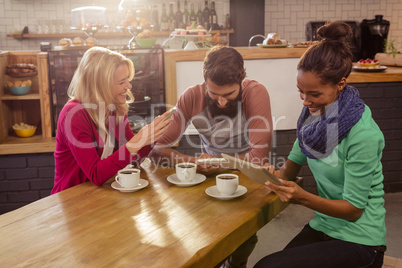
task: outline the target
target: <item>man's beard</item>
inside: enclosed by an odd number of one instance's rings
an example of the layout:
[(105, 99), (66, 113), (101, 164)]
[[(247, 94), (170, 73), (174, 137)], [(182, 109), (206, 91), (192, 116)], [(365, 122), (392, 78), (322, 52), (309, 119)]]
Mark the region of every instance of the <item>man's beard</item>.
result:
[(233, 118), (237, 115), (240, 110), (241, 112), (242, 104), (241, 102), (242, 98), (242, 90), (240, 89), (238, 96), (233, 100), (228, 100), (226, 106), (223, 108), (219, 107), (218, 101), (211, 98), (208, 93), (205, 96), (207, 102), (207, 106), (208, 110), (213, 118), (215, 119), (218, 117), (226, 117)]

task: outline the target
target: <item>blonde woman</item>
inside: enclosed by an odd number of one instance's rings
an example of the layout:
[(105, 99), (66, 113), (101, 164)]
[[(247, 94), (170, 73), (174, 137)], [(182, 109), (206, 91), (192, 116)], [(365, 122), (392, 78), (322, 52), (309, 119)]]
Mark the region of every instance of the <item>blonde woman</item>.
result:
[(158, 117), (150, 124), (141, 129), (135, 136), (130, 129), (127, 118), (128, 104), (134, 100), (130, 90), (131, 86), (130, 82), (134, 76), (134, 67), (132, 61), (121, 54), (101, 47), (95, 47), (88, 50), (84, 55), (72, 79), (68, 92), (70, 99), (63, 108), (59, 116), (57, 127), (55, 158), (55, 180), (52, 194), (56, 193), (89, 180), (96, 185), (102, 185), (119, 170), (131, 163), (141, 163), (151, 150), (153, 145), (166, 131), (172, 119), (162, 120), (169, 114), (166, 113)]

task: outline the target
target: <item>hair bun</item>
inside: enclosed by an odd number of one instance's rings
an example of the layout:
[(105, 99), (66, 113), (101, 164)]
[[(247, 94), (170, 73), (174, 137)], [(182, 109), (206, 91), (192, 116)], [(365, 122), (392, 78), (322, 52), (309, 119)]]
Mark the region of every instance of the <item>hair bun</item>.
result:
[(328, 42), (338, 41), (344, 43), (350, 43), (353, 39), (353, 33), (352, 29), (347, 23), (339, 21), (331, 23), (328, 23), (324, 25), (317, 30), (317, 34), (319, 38), (323, 41), (330, 41)]

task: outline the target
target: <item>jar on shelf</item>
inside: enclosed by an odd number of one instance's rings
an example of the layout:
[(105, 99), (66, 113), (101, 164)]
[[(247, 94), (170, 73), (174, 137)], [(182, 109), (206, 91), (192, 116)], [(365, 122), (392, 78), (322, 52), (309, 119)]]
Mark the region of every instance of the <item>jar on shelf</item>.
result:
[(151, 6), (148, 0), (122, 0), (119, 5), (118, 10), (118, 16), (121, 20), (118, 25), (123, 28), (131, 27), (137, 29), (142, 30), (151, 28), (152, 14)]

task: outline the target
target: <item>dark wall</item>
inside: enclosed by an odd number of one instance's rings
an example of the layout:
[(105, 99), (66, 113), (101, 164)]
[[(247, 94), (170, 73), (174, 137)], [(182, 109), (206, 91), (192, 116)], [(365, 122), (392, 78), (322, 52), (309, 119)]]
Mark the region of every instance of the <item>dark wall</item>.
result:
[[(362, 98), (371, 109), (375, 120), (384, 134), (386, 143), (382, 159), (383, 167), (385, 192), (398, 192), (402, 191), (402, 83), (372, 83), (368, 84), (354, 84), (358, 89)], [(10, 211), (49, 195), (53, 186), (54, 170), (54, 162), (53, 153), (44, 153), (42, 154), (26, 154), (22, 155), (0, 156), (0, 214)], [(296, 130), (275, 131), (273, 138), (273, 148), (270, 156), (271, 162), (278, 168), (286, 158), (296, 138)], [(184, 153), (192, 155), (200, 152), (200, 149), (195, 149), (190, 144), (199, 144), (199, 140), (198, 136), (192, 136), (188, 139), (181, 139), (178, 150)], [(300, 174), (304, 179), (304, 188), (310, 192), (316, 193), (316, 185), (313, 177), (308, 167), (304, 165)]]
[(44, 197), (48, 196), (53, 186), (54, 174), (54, 160), (53, 153), (43, 153), (39, 154), (32, 154), (0, 156), (0, 214), (10, 211), (30, 203)]
[[(235, 33), (230, 35), (230, 46), (248, 46), (249, 39), (254, 35), (259, 34), (264, 35), (264, 21), (265, 13), (264, 15), (265, 4), (265, 0), (250, 0), (246, 1), (242, 0), (230, 0), (230, 11), (231, 19), (230, 17), (231, 26), (235, 31)], [(258, 39), (261, 43), (263, 39)]]
[(385, 138), (385, 147), (382, 158), (385, 190), (387, 192), (398, 192), (402, 191), (402, 83), (372, 83), (368, 84), (351, 84), (357, 87), (362, 98), (372, 111), (373, 118), (379, 126), (383, 133)]

